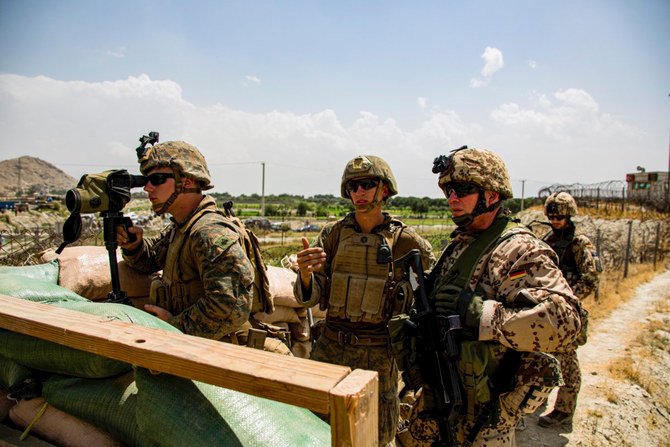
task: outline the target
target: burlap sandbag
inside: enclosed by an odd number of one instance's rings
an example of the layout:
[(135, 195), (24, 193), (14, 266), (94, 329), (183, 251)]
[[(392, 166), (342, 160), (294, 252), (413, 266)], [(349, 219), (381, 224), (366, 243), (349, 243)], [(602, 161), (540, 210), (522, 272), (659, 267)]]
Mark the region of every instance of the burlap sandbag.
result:
[(0, 421), (4, 421), (9, 417), (9, 413), (12, 407), (16, 404), (16, 400), (12, 400), (7, 397), (9, 391), (0, 389)]
[(330, 445), (330, 429), (328, 425), (308, 410), (198, 382), (180, 378), (165, 374), (153, 375), (143, 368), (137, 368), (135, 374), (138, 391), (138, 425), (143, 432), (162, 447), (203, 446), (215, 446), (293, 447), (310, 446), (321, 447)]
[[(43, 396), (49, 404), (67, 413), (97, 426), (128, 446), (147, 447), (157, 446), (140, 431), (137, 424), (137, 388), (134, 381), (134, 372), (112, 378), (96, 380), (54, 375), (43, 384)], [(185, 416), (182, 420), (181, 429), (187, 431), (190, 427), (190, 414)]]
[(22, 429), (27, 427), (35, 420), (29, 433), (62, 447), (124, 447), (123, 443), (113, 438), (110, 434), (91, 424), (64, 412), (46, 403), (44, 397), (38, 397), (33, 399), (19, 401), (17, 405), (13, 406), (10, 410), (9, 415), (12, 422)]
[(279, 305), (278, 306), (275, 301), (275, 309), (272, 313), (258, 312), (253, 315), (255, 319), (261, 322), (271, 324), (278, 322), (295, 323), (299, 323), (299, 318), (296, 312), (295, 308)]
[(0, 275), (8, 274), (26, 277), (27, 278), (40, 280), (49, 282), (54, 284), (58, 282), (59, 272), (59, 266), (56, 260), (50, 262), (46, 262), (42, 264), (26, 266), (0, 266)]
[(293, 292), (293, 286), (297, 278), (297, 274), (293, 271), (287, 268), (268, 266), (268, 274), (269, 284), (275, 306), (300, 307), (295, 298)]
[[(53, 249), (48, 250), (40, 254), (40, 262), (48, 262), (56, 259), (60, 268), (58, 284), (92, 300), (105, 300), (112, 289), (109, 262), (109, 255), (107, 249), (103, 246), (73, 246), (65, 248), (61, 254), (57, 255)], [(120, 248), (117, 252), (119, 279), (121, 288), (130, 298), (148, 296), (151, 282), (151, 275), (143, 273), (131, 268), (123, 261)]]
[(7, 274), (0, 274), (0, 294), (11, 296), (31, 301), (49, 304), (53, 302), (64, 301), (88, 301), (87, 299), (64, 287), (59, 286), (54, 282), (50, 282), (46, 280), (32, 279), (21, 275), (5, 273)]
[[(45, 340), (3, 330), (0, 334), (0, 354), (26, 367), (84, 378), (106, 378), (130, 371), (131, 365), (99, 355), (75, 349)], [(130, 306), (120, 304), (108, 303), (62, 301), (49, 304), (97, 316), (100, 321), (116, 320), (175, 332), (180, 332), (176, 328), (148, 313)]]

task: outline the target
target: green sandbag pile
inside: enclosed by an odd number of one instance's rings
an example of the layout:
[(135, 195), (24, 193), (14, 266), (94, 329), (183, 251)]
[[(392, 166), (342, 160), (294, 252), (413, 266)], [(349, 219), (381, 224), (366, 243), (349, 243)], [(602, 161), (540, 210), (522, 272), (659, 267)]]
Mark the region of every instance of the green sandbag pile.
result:
[[(233, 446), (278, 447), (284, 446), (301, 447), (321, 447), (330, 445), (330, 426), (309, 411), (305, 409), (199, 382), (164, 374), (155, 375), (142, 368), (136, 368), (135, 377), (138, 390), (137, 422), (140, 430), (163, 447), (200, 446)], [(188, 424), (185, 428), (185, 415)]]
[(27, 266), (0, 266), (0, 275), (8, 274), (13, 275), (22, 276), (26, 278), (39, 280), (57, 284), (59, 277), (59, 265), (57, 260), (52, 261), (47, 263)]
[(0, 388), (12, 391), (27, 380), (35, 378), (36, 373), (32, 370), (4, 357), (0, 356)]
[[(330, 446), (330, 427), (309, 411), (305, 409), (166, 374), (153, 375), (143, 368), (136, 368), (133, 374), (129, 364), (36, 338), (0, 330), (0, 355), (25, 367), (61, 374), (53, 376), (44, 383), (43, 393), (46, 400), (57, 408), (101, 427), (126, 444), (135, 446), (208, 446), (212, 445), (268, 447), (278, 446)], [(67, 294), (58, 295), (62, 288), (54, 283), (46, 287), (46, 281), (34, 279), (28, 284), (46, 288), (38, 293), (51, 297), (46, 302), (50, 305), (95, 315), (105, 320), (116, 320), (175, 332), (179, 330), (150, 314), (134, 307), (120, 304), (91, 302), (74, 294), (80, 301)], [(0, 271), (0, 293), (13, 295), (2, 290), (2, 284), (11, 284), (6, 279), (17, 274)]]
[[(114, 378), (104, 379), (86, 379), (57, 375), (53, 376), (44, 382), (42, 391), (45, 399), (49, 404), (67, 413), (89, 422), (103, 429), (128, 446), (143, 447), (153, 447), (158, 445), (152, 441), (139, 430), (136, 419), (138, 398), (133, 371)], [(182, 419), (182, 428), (190, 423), (191, 414)]]

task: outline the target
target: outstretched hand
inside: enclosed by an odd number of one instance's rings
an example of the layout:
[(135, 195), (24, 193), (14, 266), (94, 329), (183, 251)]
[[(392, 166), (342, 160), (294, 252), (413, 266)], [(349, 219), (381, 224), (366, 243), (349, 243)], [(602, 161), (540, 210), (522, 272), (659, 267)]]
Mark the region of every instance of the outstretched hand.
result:
[(301, 280), (303, 287), (308, 288), (311, 286), (311, 278), (313, 272), (320, 272), (322, 271), (326, 261), (326, 254), (322, 247), (310, 247), (308, 239), (303, 236), (302, 241), (303, 249), (297, 253), (297, 259)]

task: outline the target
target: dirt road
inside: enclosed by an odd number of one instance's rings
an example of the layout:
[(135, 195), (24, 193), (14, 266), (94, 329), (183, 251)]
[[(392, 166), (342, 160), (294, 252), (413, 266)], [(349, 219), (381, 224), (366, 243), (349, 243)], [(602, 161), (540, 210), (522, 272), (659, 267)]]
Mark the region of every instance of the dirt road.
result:
[[(563, 446), (628, 446), (643, 447), (670, 446), (670, 413), (667, 406), (670, 401), (670, 285), (670, 269), (637, 289), (634, 297), (622, 305), (607, 318), (591, 324), (588, 343), (577, 350), (582, 372), (582, 386), (572, 427), (547, 429), (537, 426), (537, 417), (548, 412), (553, 408), (556, 390), (550, 396), (548, 408), (526, 418), (526, 430), (516, 432), (518, 446), (558, 447)], [(611, 365), (632, 364), (631, 377), (621, 378), (610, 372)], [(645, 333), (662, 348), (652, 348), (653, 355), (645, 354), (655, 343), (640, 345), (639, 339)], [(659, 329), (649, 331), (650, 324)]]

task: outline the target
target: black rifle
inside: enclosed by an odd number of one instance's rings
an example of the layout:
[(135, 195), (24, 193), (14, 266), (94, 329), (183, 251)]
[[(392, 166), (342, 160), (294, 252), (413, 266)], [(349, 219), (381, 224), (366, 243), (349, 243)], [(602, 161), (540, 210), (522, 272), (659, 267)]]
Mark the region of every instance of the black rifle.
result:
[(411, 368), (403, 371), (403, 380), (407, 387), (415, 389), (425, 383), (424, 393), (432, 393), (434, 408), (427, 410), (423, 416), (432, 418), (437, 421), (440, 433), (440, 441), (435, 442), (433, 446), (442, 446), (457, 447), (454, 425), (454, 421), (459, 413), (462, 402), (462, 389), (457, 368), (459, 349), (456, 333), (462, 329), (460, 317), (456, 315), (443, 316), (436, 314), (427, 298), (426, 283), (419, 250), (415, 249), (394, 262), (401, 265), (411, 283), (416, 275), (416, 287), (413, 282), (416, 313), (404, 322), (404, 330), (408, 335), (416, 337), (416, 364), (419, 368)]

